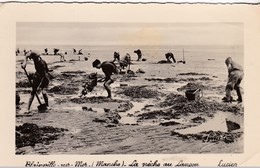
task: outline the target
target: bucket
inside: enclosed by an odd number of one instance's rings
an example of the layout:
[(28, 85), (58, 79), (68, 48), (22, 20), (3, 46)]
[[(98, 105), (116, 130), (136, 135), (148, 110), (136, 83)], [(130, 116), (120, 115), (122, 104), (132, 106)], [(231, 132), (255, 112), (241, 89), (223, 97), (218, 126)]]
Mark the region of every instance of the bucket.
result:
[(185, 92), (185, 95), (189, 101), (192, 100), (199, 100), (203, 95), (202, 91), (199, 87), (198, 89), (194, 89), (188, 90)]

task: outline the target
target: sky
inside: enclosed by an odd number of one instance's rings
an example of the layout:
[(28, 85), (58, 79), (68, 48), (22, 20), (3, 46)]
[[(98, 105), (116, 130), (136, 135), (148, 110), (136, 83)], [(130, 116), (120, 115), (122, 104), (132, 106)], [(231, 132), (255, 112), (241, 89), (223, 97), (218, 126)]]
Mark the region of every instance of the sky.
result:
[(115, 45), (206, 45), (239, 46), (243, 46), (243, 24), (237, 23), (106, 23), (84, 22), (39, 22), (18, 22), (16, 25), (16, 38), (17, 46), (40, 45)]

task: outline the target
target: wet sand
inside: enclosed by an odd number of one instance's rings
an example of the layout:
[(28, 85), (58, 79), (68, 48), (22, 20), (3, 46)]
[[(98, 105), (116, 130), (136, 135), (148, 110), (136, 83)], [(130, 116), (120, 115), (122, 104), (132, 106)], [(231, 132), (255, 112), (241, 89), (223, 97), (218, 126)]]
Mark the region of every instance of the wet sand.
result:
[[(236, 102), (226, 103), (221, 102), (221, 98), (225, 95), (226, 73), (224, 65), (216, 73), (207, 68), (214, 64), (214, 60), (209, 61), (205, 59), (207, 66), (199, 68), (192, 66), (192, 62), (171, 64), (156, 64), (156, 60), (134, 61), (130, 68), (136, 73), (134, 75), (124, 74), (114, 75), (115, 82), (111, 84), (112, 90), (112, 99), (106, 99), (107, 94), (101, 82), (94, 89), (83, 98), (79, 97), (83, 84), (91, 72), (98, 72), (99, 77), (103, 76), (102, 71), (92, 68), (91, 64), (95, 57), (89, 57), (88, 61), (74, 61), (59, 62), (59, 57), (43, 56), (52, 71), (51, 74), (55, 77), (51, 81), (48, 90), (50, 109), (45, 113), (37, 112), (38, 101), (35, 99), (31, 108), (31, 113), (24, 114), (31, 90), (27, 79), (20, 66), (23, 56), (18, 56), (16, 71), (16, 90), (21, 96), (21, 110), (17, 110), (16, 119), (16, 154), (165, 154), (188, 153), (242, 153), (244, 144), (243, 137), (243, 105)], [(17, 128), (28, 127), (28, 123), (37, 125), (38, 132), (37, 136), (44, 136), (47, 140), (33, 143), (21, 143), (25, 145), (18, 145), (18, 140), (28, 141), (30, 136)], [(198, 101), (188, 101), (185, 95), (185, 91), (191, 88), (201, 88), (204, 96)], [(226, 119), (239, 124), (240, 128), (228, 133)], [(46, 127), (52, 130), (58, 130), (57, 133), (41, 132)], [(34, 73), (33, 62), (27, 66), (28, 72)], [(67, 56), (66, 60), (72, 60), (74, 56)], [(146, 73), (137, 73), (138, 69), (142, 69)], [(232, 93), (235, 98), (237, 95)]]

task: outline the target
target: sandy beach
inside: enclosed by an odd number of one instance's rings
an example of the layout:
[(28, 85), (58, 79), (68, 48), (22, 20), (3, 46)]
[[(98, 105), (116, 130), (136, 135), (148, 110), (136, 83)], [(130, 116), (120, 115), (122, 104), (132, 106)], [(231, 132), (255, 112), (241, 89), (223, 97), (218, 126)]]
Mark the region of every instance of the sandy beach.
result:
[[(243, 54), (240, 49), (228, 48), (221, 48), (208, 49), (194, 46), (185, 50), (185, 63), (158, 64), (158, 61), (165, 59), (164, 53), (169, 52), (169, 48), (140, 48), (146, 61), (136, 61), (137, 56), (133, 51), (136, 47), (130, 46), (118, 48), (112, 46), (102, 50), (98, 48), (83, 49), (83, 55), (73, 55), (71, 48), (62, 49), (69, 52), (65, 57), (66, 61), (60, 62), (60, 56), (46, 55), (41, 56), (47, 63), (53, 77), (48, 88), (49, 102), (49, 109), (44, 113), (39, 113), (37, 109), (38, 103), (36, 98), (33, 102), (30, 113), (25, 114), (31, 88), (21, 66), (24, 56), (19, 54), (16, 58), (16, 92), (21, 96), (20, 107), (16, 112), (16, 154), (22, 155), (31, 154), (91, 154), (172, 154), (223, 153), (243, 153), (244, 145), (244, 111), (243, 104), (235, 102), (225, 103), (221, 100), (225, 95), (225, 88), (227, 80), (227, 69), (224, 63), (226, 57), (231, 56), (243, 66)], [(102, 61), (113, 60), (113, 51), (119, 51), (122, 57), (127, 53), (131, 54), (132, 63), (130, 67), (134, 74), (124, 73), (112, 76), (115, 81), (111, 86), (112, 99), (106, 99), (107, 94), (102, 82), (99, 82), (92, 92), (81, 98), (79, 96), (90, 73), (97, 72), (99, 77), (104, 77), (103, 71), (92, 68), (92, 62), (97, 58)], [(196, 101), (189, 101), (184, 93), (189, 89), (201, 89), (201, 98)], [(183, 61), (182, 48), (171, 49), (177, 61)], [(35, 73), (33, 61), (30, 61), (26, 68), (29, 73)], [(227, 124), (233, 123), (236, 128), (229, 130)], [(237, 96), (234, 90), (232, 95), (236, 100)], [(241, 83), (243, 95), (243, 82)], [(41, 102), (43, 101), (40, 93)]]

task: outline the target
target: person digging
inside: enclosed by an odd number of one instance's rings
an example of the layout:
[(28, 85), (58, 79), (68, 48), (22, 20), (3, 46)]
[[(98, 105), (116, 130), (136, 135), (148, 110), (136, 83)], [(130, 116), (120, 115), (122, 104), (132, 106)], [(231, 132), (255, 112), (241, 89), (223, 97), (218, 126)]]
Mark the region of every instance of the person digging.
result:
[(237, 98), (238, 103), (241, 103), (242, 101), (242, 97), (240, 89), (240, 84), (242, 80), (244, 75), (242, 66), (233, 61), (231, 57), (228, 57), (225, 61), (225, 63), (228, 69), (228, 81), (226, 87), (226, 95), (222, 100), (225, 102), (232, 102), (233, 100), (232, 95), (231, 97), (231, 92), (234, 88), (235, 89), (237, 93), (238, 99)]
[(105, 75), (104, 82), (105, 80), (104, 84), (104, 87), (106, 90), (108, 94), (107, 98), (111, 98), (111, 92), (110, 85), (114, 82), (111, 78), (112, 74), (118, 74), (118, 71), (116, 65), (112, 62), (106, 61), (102, 63), (101, 64), (100, 60), (96, 59), (92, 64), (92, 66), (98, 69), (100, 69), (101, 68)]
[[(38, 110), (47, 110), (48, 105), (48, 96), (46, 90), (49, 84), (49, 80), (50, 82), (48, 75), (49, 70), (46, 62), (42, 59), (38, 53), (34, 52), (31, 52), (27, 53), (24, 61), (21, 65), (22, 69), (24, 69), (25, 72), (32, 87), (31, 95), (29, 99), (28, 106), (27, 110), (30, 111), (30, 108), (35, 96), (35, 94), (40, 104), (40, 106), (38, 106)], [(26, 67), (28, 60), (28, 59), (33, 60), (36, 72), (35, 73), (33, 76), (33, 81), (32, 83), (26, 71)], [(45, 104), (41, 104), (39, 97), (38, 98), (37, 91), (40, 89), (42, 91), (43, 99), (44, 97)]]
[[(166, 59), (168, 63), (172, 63), (173, 60), (174, 63), (176, 63), (176, 61), (174, 57), (173, 53), (169, 52), (165, 54)], [(172, 59), (172, 61), (170, 60)]]

